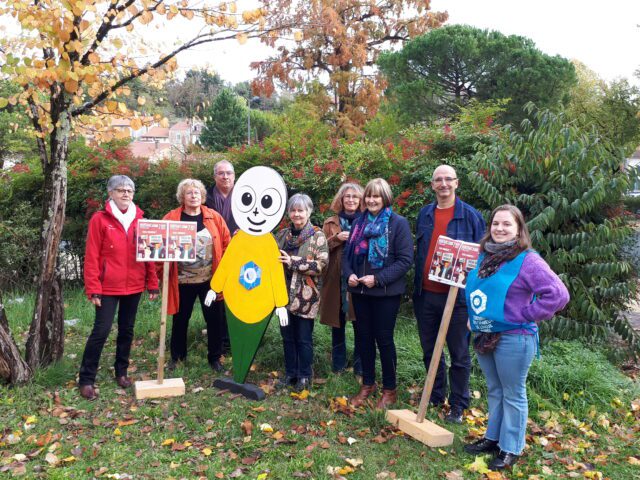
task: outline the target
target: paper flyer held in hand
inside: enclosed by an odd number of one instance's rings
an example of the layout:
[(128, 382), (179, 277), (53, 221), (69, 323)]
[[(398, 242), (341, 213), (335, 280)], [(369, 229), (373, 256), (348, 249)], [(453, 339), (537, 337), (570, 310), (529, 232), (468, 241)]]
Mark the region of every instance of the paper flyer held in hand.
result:
[(445, 236), (439, 236), (432, 259), (429, 271), (429, 280), (454, 286), (464, 288), (465, 286), (468, 273), (476, 267), (481, 245), (473, 243), (455, 240)]
[(158, 261), (191, 262), (195, 260), (196, 255), (195, 250), (197, 231), (197, 222), (140, 220), (138, 224), (136, 241), (138, 245), (136, 259), (138, 261)]

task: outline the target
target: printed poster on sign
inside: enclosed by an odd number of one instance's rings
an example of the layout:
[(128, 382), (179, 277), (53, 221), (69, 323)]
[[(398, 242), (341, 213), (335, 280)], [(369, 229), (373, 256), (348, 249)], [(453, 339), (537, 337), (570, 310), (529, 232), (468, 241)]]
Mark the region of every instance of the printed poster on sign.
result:
[(479, 244), (455, 240), (445, 236), (439, 236), (432, 259), (429, 272), (429, 279), (433, 281), (463, 288), (465, 287), (467, 277), (469, 272), (476, 267), (480, 248)]
[(184, 222), (170, 221), (168, 224), (168, 235), (169, 241), (168, 260), (177, 261), (194, 261), (196, 257), (197, 222)]
[(137, 261), (166, 261), (189, 262), (195, 259), (195, 245), (197, 230), (197, 222), (160, 221), (154, 220), (139, 220), (137, 231)]

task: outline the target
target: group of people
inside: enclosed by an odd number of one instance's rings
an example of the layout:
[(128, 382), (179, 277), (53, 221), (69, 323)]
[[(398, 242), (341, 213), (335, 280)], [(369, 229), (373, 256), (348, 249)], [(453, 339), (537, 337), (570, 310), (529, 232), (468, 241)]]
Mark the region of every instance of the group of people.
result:
[[(436, 201), (423, 207), (418, 216), (414, 241), (408, 220), (393, 211), (393, 194), (385, 179), (372, 179), (364, 188), (354, 182), (342, 184), (331, 204), (332, 214), (321, 227), (312, 225), (313, 200), (303, 192), (292, 195), (287, 204), (288, 225), (275, 234), (289, 292), (288, 324), (280, 327), (284, 351), (284, 376), (280, 385), (301, 391), (311, 387), (313, 372), (313, 330), (316, 317), (332, 328), (332, 370), (337, 374), (347, 369), (346, 325), (351, 322), (354, 332), (353, 371), (362, 381), (358, 392), (349, 399), (354, 408), (371, 403), (382, 410), (397, 402), (395, 323), (411, 265), (415, 267), (413, 304), (426, 369), (430, 363), (450, 286), (429, 280), (429, 269), (439, 235), (480, 244), (478, 266), (468, 274), (466, 289), (458, 293), (446, 339), (450, 360), (448, 371), (441, 357), (430, 402), (437, 407), (449, 403), (446, 421), (460, 424), (469, 405), (470, 350), (469, 329), (473, 332), (473, 346), (488, 385), (489, 423), (484, 439), (464, 447), (468, 453), (496, 453), (489, 467), (498, 470), (515, 464), (524, 447), (527, 416), (526, 374), (537, 350), (537, 323), (550, 318), (570, 301), (566, 286), (533, 249), (524, 217), (516, 207), (506, 204), (492, 211), (488, 229), (481, 214), (455, 195), (459, 182), (454, 169), (444, 164), (435, 169), (430, 182)], [(84, 352), (79, 377), (80, 394), (91, 401), (97, 397), (94, 385), (100, 355), (118, 307), (118, 332), (115, 366), (116, 383), (122, 387), (131, 385), (127, 370), (137, 304), (143, 291), (148, 289), (151, 299), (158, 295), (158, 280), (153, 263), (135, 261), (135, 223), (144, 213), (133, 203), (135, 186), (127, 176), (112, 176), (107, 185), (109, 199), (103, 210), (94, 214), (89, 225), (85, 263), (85, 292), (96, 309), (95, 323)], [(177, 187), (178, 208), (168, 212), (164, 219), (197, 222), (198, 230), (195, 262), (171, 264), (168, 289), (168, 313), (173, 315), (170, 368), (187, 358), (187, 326), (196, 300), (200, 300), (208, 331), (208, 361), (213, 371), (223, 371), (221, 360), (226, 334), (225, 311), (220, 298), (210, 306), (204, 305), (211, 278), (236, 228), (230, 207), (235, 174), (232, 164), (223, 160), (214, 167), (215, 184), (208, 192), (199, 180), (185, 179)], [(382, 387), (378, 396), (375, 367), (377, 354), (380, 358)]]

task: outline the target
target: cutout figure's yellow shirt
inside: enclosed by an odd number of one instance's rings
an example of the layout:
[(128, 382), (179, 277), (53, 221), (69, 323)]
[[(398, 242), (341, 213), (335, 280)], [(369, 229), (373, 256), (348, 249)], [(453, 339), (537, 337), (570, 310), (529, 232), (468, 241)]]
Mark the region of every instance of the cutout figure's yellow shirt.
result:
[[(278, 260), (280, 253), (276, 242), (271, 233), (259, 236), (253, 236), (239, 230), (232, 238), (211, 281), (211, 289), (218, 293), (222, 292), (227, 306), (236, 317), (244, 323), (256, 323), (262, 320), (273, 311), (274, 307), (282, 307), (288, 304), (288, 295), (283, 266)], [(241, 268), (249, 262), (256, 264), (260, 270), (260, 281), (259, 285), (249, 290), (240, 283)]]

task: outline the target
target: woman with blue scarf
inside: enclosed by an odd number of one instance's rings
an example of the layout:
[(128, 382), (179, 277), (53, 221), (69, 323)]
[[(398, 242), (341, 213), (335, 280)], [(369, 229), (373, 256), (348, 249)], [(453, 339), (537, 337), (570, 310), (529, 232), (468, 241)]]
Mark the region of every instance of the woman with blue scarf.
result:
[(516, 463), (524, 448), (528, 413), (526, 378), (537, 348), (538, 323), (551, 318), (569, 302), (569, 294), (563, 282), (531, 247), (530, 235), (521, 211), (513, 205), (502, 205), (493, 211), (488, 231), (480, 242), (481, 252), (477, 267), (468, 274), (465, 291), (471, 329), (474, 333), (474, 346), (480, 366), (487, 380), (489, 417), (487, 430), (483, 438), (464, 447), (465, 451), (475, 455), (487, 453), (496, 454), (488, 467), (495, 471), (510, 467)]
[(343, 251), (342, 273), (347, 282), (356, 317), (356, 341), (359, 346), (363, 373), (363, 381), (359, 392), (349, 400), (353, 407), (359, 407), (376, 392), (375, 374), (376, 344), (380, 355), (382, 370), (382, 395), (377, 403), (377, 408), (384, 409), (396, 402), (396, 351), (394, 341), (394, 329), (402, 295), (406, 287), (405, 276), (413, 262), (413, 243), (409, 224), (405, 218), (394, 213), (391, 208), (393, 198), (390, 186), (384, 179), (378, 178), (370, 181), (364, 189), (365, 212), (353, 222), (349, 239)]

